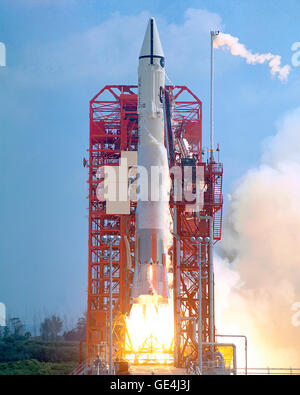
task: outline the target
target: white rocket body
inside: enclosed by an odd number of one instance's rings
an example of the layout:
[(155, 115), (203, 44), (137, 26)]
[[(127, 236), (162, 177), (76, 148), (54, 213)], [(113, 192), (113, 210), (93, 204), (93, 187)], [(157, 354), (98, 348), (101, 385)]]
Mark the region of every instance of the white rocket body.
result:
[[(141, 295), (158, 294), (166, 301), (169, 295), (165, 257), (164, 232), (166, 224), (165, 215), (165, 202), (160, 198), (153, 202), (153, 191), (163, 190), (163, 185), (158, 185), (157, 180), (151, 179), (151, 168), (164, 169), (163, 171), (168, 172), (168, 165), (166, 151), (164, 145), (164, 119), (163, 98), (165, 83), (164, 56), (154, 18), (150, 18), (139, 57), (138, 78), (138, 116), (139, 134), (138, 157), (138, 166), (146, 168), (148, 172), (148, 181), (144, 182), (148, 185), (140, 185), (140, 188), (148, 188), (148, 199), (142, 200), (140, 195), (137, 205), (136, 234), (136, 261), (132, 293), (132, 298), (136, 299)], [(165, 178), (160, 181), (164, 182)]]

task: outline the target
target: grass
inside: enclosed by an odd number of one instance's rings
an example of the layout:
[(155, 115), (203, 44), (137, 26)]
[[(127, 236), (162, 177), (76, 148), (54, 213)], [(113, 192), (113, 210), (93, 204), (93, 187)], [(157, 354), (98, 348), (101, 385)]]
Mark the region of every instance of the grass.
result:
[(0, 362), (0, 375), (67, 375), (77, 366), (77, 362), (40, 362), (34, 359), (26, 360), (10, 362)]
[(0, 362), (3, 363), (31, 360), (36, 360), (40, 362), (64, 363), (77, 362), (79, 358), (79, 349), (78, 342), (67, 342), (63, 341), (51, 342), (44, 342), (38, 339), (18, 340), (12, 338), (8, 338), (4, 340), (0, 340)]
[(11, 336), (4, 339), (0, 339), (0, 375), (67, 375), (77, 366), (77, 362), (79, 358), (79, 346), (78, 342), (65, 341), (45, 342), (38, 338), (23, 339), (25, 338), (15, 339)]

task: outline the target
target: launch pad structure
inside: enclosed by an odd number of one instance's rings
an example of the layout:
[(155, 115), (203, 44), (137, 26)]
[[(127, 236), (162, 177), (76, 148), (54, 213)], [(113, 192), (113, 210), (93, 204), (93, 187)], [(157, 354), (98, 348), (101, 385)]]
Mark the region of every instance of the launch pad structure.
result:
[[(217, 353), (215, 342), (213, 261), (213, 245), (221, 239), (223, 197), (222, 192), (223, 165), (219, 162), (218, 153), (204, 148), (202, 144), (202, 103), (187, 86), (166, 86), (164, 94), (165, 100), (165, 125), (166, 144), (169, 155), (169, 166), (187, 167), (202, 168), (205, 188), (203, 206), (199, 212), (191, 212), (188, 208), (191, 203), (184, 200), (178, 201), (174, 200), (174, 187), (171, 194), (169, 205), (173, 223), (173, 244), (169, 251), (173, 276), (174, 324), (174, 366), (183, 367), (187, 358), (197, 361), (198, 349), (197, 335), (200, 321), (203, 347), (202, 352), (204, 363), (215, 362), (213, 354)], [(99, 168), (106, 166), (119, 166), (122, 152), (127, 151), (133, 152), (138, 150), (138, 116), (137, 111), (138, 87), (134, 85), (106, 85), (90, 102), (90, 127), (88, 168), (89, 172), (88, 183), (89, 193), (88, 296), (87, 318), (86, 359), (92, 360), (101, 356), (106, 359), (108, 341), (109, 295), (110, 278), (109, 267), (109, 245), (103, 236), (121, 236), (112, 244), (112, 268), (113, 344), (114, 360), (122, 361), (126, 357), (125, 344), (126, 330), (125, 317), (131, 309), (130, 298), (134, 267), (136, 246), (136, 202), (131, 200), (129, 214), (107, 214), (106, 201), (100, 201), (97, 196), (97, 186), (104, 180), (99, 177)], [(207, 240), (200, 244), (193, 243), (191, 238)], [(201, 288), (201, 298), (199, 298), (199, 277)], [(199, 300), (203, 301), (199, 310)]]

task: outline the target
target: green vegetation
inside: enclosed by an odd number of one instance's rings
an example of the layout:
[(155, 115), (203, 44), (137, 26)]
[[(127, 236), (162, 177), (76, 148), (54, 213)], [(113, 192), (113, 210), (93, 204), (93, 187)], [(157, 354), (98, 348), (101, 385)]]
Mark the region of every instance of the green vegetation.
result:
[(41, 336), (32, 338), (30, 332), (25, 332), (25, 327), (19, 318), (12, 318), (8, 321), (8, 325), (0, 331), (0, 375), (60, 375), (69, 374), (77, 365), (79, 358), (79, 341), (84, 338), (86, 325), (86, 321), (83, 317), (79, 319), (75, 328), (68, 332), (64, 332), (63, 336), (59, 336), (63, 326), (63, 323), (59, 317), (53, 315), (46, 318), (41, 324)]
[(4, 363), (0, 363), (0, 375), (67, 375), (76, 367), (76, 363), (72, 362), (61, 363), (41, 362), (34, 360), (29, 360), (19, 361)]
[(0, 362), (10, 362), (34, 359), (40, 362), (77, 362), (79, 357), (79, 342), (67, 342), (63, 341), (51, 342), (46, 342), (34, 339), (18, 340), (12, 338), (8, 338), (0, 341)]
[(46, 317), (42, 323), (40, 327), (41, 335), (42, 339), (46, 341), (54, 341), (58, 339), (58, 336), (62, 329), (63, 325), (63, 323), (60, 318), (54, 315), (50, 316), (52, 317)]

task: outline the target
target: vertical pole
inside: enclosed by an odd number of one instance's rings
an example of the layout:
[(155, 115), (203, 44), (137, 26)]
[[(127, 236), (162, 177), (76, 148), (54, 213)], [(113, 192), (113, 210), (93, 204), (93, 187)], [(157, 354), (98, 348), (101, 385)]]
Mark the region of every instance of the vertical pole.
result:
[[(214, 343), (215, 339), (214, 338), (214, 275), (213, 252), (213, 214), (209, 218), (209, 270), (209, 278), (210, 300), (210, 342)], [(212, 163), (214, 159), (213, 157), (214, 139), (214, 59), (213, 44), (215, 36), (219, 33), (211, 31), (211, 53), (210, 76), (210, 162)], [(212, 363), (214, 363), (214, 347), (212, 344), (211, 351)]]
[(105, 369), (107, 375), (107, 366), (108, 360), (107, 356), (108, 340), (108, 321), (107, 312), (106, 310), (105, 317), (105, 341), (106, 339), (105, 344)]
[[(174, 260), (174, 270), (175, 284), (173, 297), (174, 307), (174, 327), (175, 331), (174, 336), (174, 366), (179, 367), (180, 363), (180, 343), (181, 335), (180, 306), (180, 246), (180, 238), (178, 234), (178, 230), (179, 218), (180, 213), (178, 213), (178, 208), (175, 204), (174, 211), (174, 221), (173, 219), (174, 227), (174, 234), (175, 238), (173, 240), (175, 253), (173, 258)], [(175, 190), (173, 194), (177, 193)]]
[[(215, 339), (214, 338), (214, 272), (213, 251), (213, 216), (209, 216), (209, 274), (210, 302), (210, 343), (214, 343)], [(212, 345), (212, 358), (214, 358), (214, 348)]]
[(213, 60), (213, 43), (215, 34), (214, 30), (210, 32), (211, 36), (211, 52), (210, 73), (210, 160), (213, 161), (213, 157), (214, 137), (214, 115), (213, 108), (214, 100), (213, 93), (214, 83), (213, 76), (214, 78), (213, 68), (214, 64)]
[(199, 317), (198, 318), (199, 322), (198, 323), (198, 363), (200, 372), (202, 375), (202, 282), (201, 284), (202, 278), (202, 267), (201, 246), (201, 242), (197, 242), (198, 263), (199, 267), (198, 278), (198, 285), (199, 291), (198, 289), (199, 294), (198, 299), (199, 297), (198, 304), (199, 302), (198, 313)]
[(110, 293), (109, 302), (109, 374), (111, 375), (113, 374), (112, 355), (113, 351), (112, 336), (112, 242), (110, 242), (110, 252), (109, 256), (110, 272), (110, 276), (109, 295)]
[(244, 336), (245, 342), (245, 375), (249, 374), (248, 373), (248, 349), (247, 338), (248, 337)]

